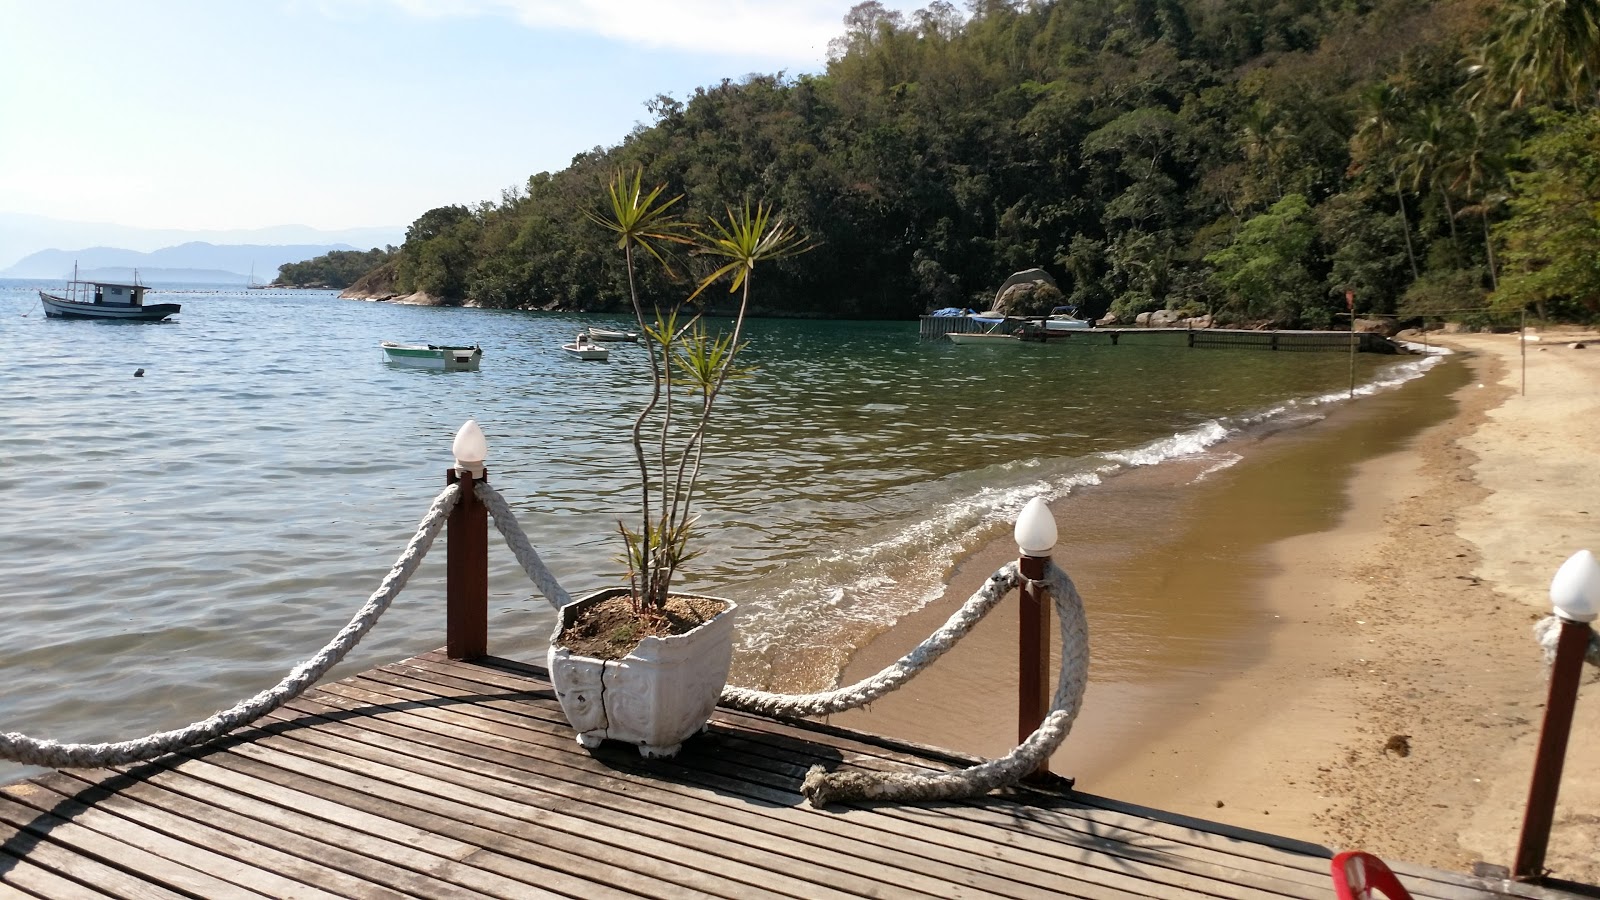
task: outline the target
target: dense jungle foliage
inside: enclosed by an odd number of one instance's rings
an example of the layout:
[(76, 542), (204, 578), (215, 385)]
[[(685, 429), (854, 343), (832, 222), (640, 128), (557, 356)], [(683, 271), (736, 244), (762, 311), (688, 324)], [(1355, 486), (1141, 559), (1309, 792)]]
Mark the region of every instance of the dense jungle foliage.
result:
[[(1041, 265), (1085, 316), (1167, 309), (1231, 321), (1314, 327), (1338, 324), (1351, 291), (1357, 315), (1535, 307), (1556, 317), (1589, 318), (1600, 295), (1600, 124), (1594, 79), (1600, 0), (1118, 0), (1111, 2), (971, 0), (964, 12), (940, 0), (908, 17), (868, 1), (852, 8), (821, 75), (758, 75), (647, 103), (651, 118), (612, 147), (580, 153), (564, 171), (538, 174), (492, 203), (431, 209), (410, 225), (404, 246), (369, 282), (492, 307), (620, 310), (627, 303), (627, 278), (609, 235), (587, 219), (612, 172), (637, 165), (701, 217), (752, 197), (771, 201), (818, 245), (812, 253), (774, 266), (762, 288), (763, 313), (899, 319), (948, 305), (984, 308), (1008, 273)], [(687, 291), (653, 266), (643, 273), (645, 296), (680, 299)]]
[(282, 265), (273, 284), (343, 289), (352, 285), (365, 274), (394, 257), (399, 251), (392, 246), (384, 249), (374, 248), (367, 251), (334, 251), (307, 261)]

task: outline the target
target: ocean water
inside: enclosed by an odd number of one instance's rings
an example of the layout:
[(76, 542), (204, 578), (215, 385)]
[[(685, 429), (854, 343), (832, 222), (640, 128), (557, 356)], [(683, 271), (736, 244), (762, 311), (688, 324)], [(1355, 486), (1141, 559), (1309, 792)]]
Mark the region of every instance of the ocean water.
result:
[[(488, 435), (490, 474), (558, 579), (574, 594), (618, 582), (616, 523), (637, 509), (629, 427), (649, 388), (643, 347), (618, 345), (607, 363), (570, 360), (557, 347), (584, 325), (627, 327), (622, 317), (416, 307), (342, 300), (330, 293), (196, 287), (152, 291), (149, 302), (182, 302), (183, 312), (163, 324), (45, 319), (35, 291), (60, 285), (0, 280), (0, 608), (4, 609), (0, 729), (62, 740), (121, 740), (192, 722), (269, 686), (331, 639), (378, 585), (443, 483), (455, 429), (475, 417)], [(1001, 533), (1029, 497), (1064, 498), (1133, 470), (1180, 461), (1199, 478), (1235, 462), (1253, 435), (1303, 424), (1427, 372), (1434, 358), (1357, 356), (1355, 400), (1347, 399), (1351, 360), (1344, 354), (1186, 349), (1183, 340), (978, 347), (919, 341), (916, 323), (757, 320), (748, 323), (750, 377), (733, 386), (717, 412), (702, 480), (700, 558), (681, 584), (741, 603), (734, 681), (782, 689), (825, 688), (860, 640), (935, 598), (954, 561)], [(388, 614), (335, 673), (336, 677), (443, 645), (442, 541)], [(542, 661), (554, 615), (491, 531), (490, 652)], [(382, 339), (483, 346), (480, 372), (438, 373), (392, 367), (377, 346)], [(1119, 646), (1116, 635), (1097, 635), (1097, 648)]]

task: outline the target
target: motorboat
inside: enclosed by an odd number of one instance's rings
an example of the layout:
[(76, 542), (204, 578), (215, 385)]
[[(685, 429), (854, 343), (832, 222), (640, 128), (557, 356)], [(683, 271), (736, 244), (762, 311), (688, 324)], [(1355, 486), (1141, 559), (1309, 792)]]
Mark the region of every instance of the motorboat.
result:
[(1094, 322), (1076, 317), (1076, 307), (1063, 306), (1053, 308), (1051, 313), (1042, 323), (1046, 331), (1070, 331), (1094, 328)]
[(482, 356), (480, 346), (458, 346), (406, 343), (383, 341), (380, 345), (390, 363), (402, 366), (447, 371), (478, 371)]
[(598, 345), (586, 330), (578, 334), (572, 343), (561, 345), (561, 349), (567, 353), (581, 360), (606, 361), (609, 357), (609, 349)]
[(39, 294), (46, 316), (54, 318), (99, 319), (131, 321), (159, 321), (180, 312), (181, 305), (176, 303), (145, 304), (144, 299), (148, 287), (138, 284), (137, 272), (132, 284), (78, 280), (75, 271), (64, 295), (39, 290)]
[(591, 326), (585, 330), (592, 341), (603, 342), (635, 342), (639, 341), (639, 335), (635, 332), (606, 329)]

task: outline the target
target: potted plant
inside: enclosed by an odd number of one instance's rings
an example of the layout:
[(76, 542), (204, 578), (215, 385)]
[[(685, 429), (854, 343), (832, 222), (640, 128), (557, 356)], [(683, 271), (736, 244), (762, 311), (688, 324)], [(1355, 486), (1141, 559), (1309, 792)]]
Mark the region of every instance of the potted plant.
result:
[[(733, 602), (671, 590), (679, 569), (700, 553), (690, 547), (697, 519), (692, 509), (713, 409), (726, 383), (745, 374), (736, 364), (756, 265), (804, 252), (808, 244), (764, 203), (727, 208), (726, 217), (695, 229), (672, 213), (681, 196), (663, 198), (664, 185), (645, 191), (640, 169), (630, 174), (617, 173), (607, 185), (605, 206), (589, 218), (612, 232), (625, 258), (631, 303), (650, 364), (651, 395), (634, 421), (631, 434), (641, 499), (637, 525), (618, 521), (628, 585), (594, 593), (562, 608), (547, 657), (555, 692), (582, 745), (593, 748), (606, 738), (635, 743), (644, 756), (670, 756), (709, 719), (726, 680), (731, 657)], [(655, 306), (647, 318), (635, 280), (635, 251), (644, 251), (672, 272), (669, 249), (679, 245), (715, 263), (684, 302), (689, 305), (709, 286), (727, 275), (740, 300), (730, 333), (711, 335), (698, 313)]]

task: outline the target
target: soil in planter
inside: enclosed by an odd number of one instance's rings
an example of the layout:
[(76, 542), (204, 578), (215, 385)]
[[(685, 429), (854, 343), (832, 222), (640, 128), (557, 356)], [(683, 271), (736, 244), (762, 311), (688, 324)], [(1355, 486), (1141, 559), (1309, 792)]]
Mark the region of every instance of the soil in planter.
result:
[(646, 636), (664, 637), (686, 633), (706, 623), (727, 608), (724, 602), (710, 598), (670, 596), (661, 612), (635, 612), (626, 594), (611, 597), (582, 611), (571, 625), (562, 631), (558, 642), (575, 654), (606, 660), (622, 659)]

